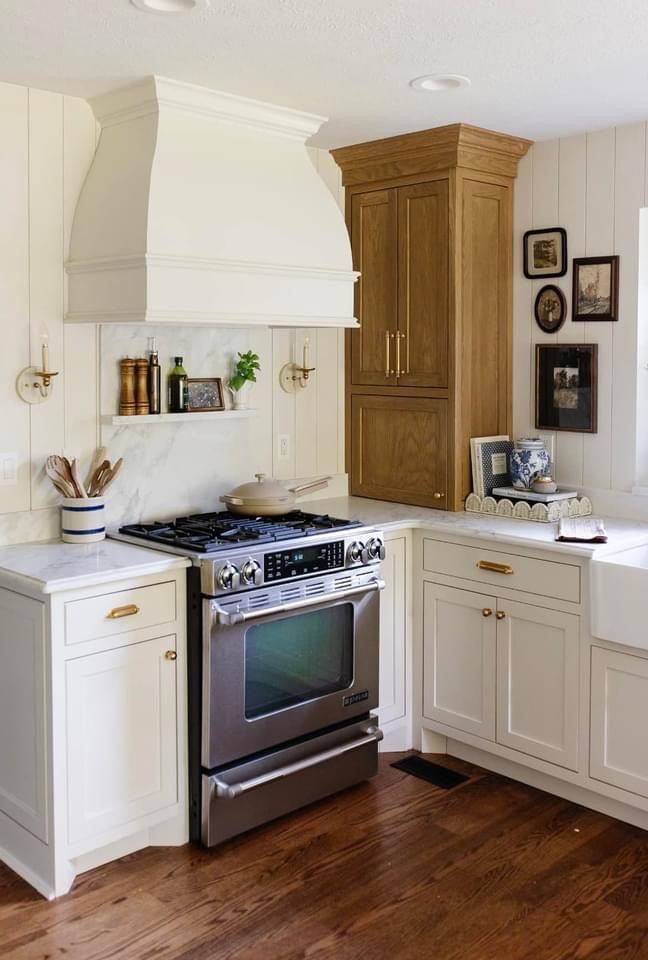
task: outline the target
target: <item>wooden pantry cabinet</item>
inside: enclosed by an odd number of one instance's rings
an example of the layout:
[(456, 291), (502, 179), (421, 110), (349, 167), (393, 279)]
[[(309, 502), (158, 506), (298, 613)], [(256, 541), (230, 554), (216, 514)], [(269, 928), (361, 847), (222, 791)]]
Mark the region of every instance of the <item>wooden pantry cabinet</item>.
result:
[[(354, 307), (361, 327), (347, 333), (347, 465), (353, 494), (459, 511), (470, 488), (469, 437), (511, 432), (512, 198), (517, 165), (531, 143), (525, 140), (458, 124), (339, 149), (332, 154), (341, 167), (355, 268), (360, 272)], [(379, 448), (369, 438), (383, 438)]]

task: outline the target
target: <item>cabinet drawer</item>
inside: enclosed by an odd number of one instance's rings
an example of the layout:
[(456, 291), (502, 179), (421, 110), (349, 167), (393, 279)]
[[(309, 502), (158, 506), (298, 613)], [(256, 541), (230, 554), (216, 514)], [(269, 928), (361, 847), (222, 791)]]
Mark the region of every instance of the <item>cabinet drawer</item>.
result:
[(65, 606), (65, 645), (71, 645), (121, 634), (131, 631), (170, 622), (176, 619), (176, 598), (175, 581), (163, 583), (116, 592), (69, 602)]
[(492, 587), (504, 587), (562, 600), (580, 602), (580, 568), (573, 564), (522, 557), (507, 553), (449, 543), (425, 538), (424, 543), (424, 570), (478, 582)]

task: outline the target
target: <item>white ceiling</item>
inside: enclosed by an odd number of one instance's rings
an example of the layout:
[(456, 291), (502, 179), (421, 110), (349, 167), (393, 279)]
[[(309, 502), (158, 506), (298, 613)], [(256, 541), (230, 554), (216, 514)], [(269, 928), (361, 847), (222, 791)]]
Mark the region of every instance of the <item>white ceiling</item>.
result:
[[(640, 0), (211, 0), (210, 9), (188, 15), (164, 16), (142, 13), (125, 0), (0, 0), (0, 79), (82, 96), (94, 95), (152, 73), (327, 115), (331, 119), (314, 141), (324, 146), (335, 146), (456, 121), (462, 121), (538, 139), (648, 118), (648, 2)], [(466, 74), (473, 80), (469, 89), (430, 95), (410, 90), (409, 79), (433, 71)]]

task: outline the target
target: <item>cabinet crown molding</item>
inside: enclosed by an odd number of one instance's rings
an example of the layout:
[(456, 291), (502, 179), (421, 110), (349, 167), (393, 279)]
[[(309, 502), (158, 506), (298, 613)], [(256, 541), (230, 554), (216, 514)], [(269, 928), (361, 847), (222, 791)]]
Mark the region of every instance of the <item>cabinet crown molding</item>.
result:
[(334, 149), (330, 152), (342, 171), (343, 186), (350, 186), (418, 174), (424, 174), (456, 168), (465, 168), (484, 173), (512, 177), (516, 176), (518, 163), (532, 145), (530, 140), (459, 123)]

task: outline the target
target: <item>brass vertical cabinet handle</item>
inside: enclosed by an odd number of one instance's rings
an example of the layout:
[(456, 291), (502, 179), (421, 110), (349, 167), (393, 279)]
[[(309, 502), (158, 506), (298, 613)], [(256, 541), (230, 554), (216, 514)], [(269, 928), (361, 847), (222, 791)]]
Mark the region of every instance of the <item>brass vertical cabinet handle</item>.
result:
[(106, 619), (117, 619), (134, 615), (139, 614), (139, 607), (135, 604), (129, 604), (124, 606), (114, 608), (106, 615)]
[(385, 378), (391, 378), (392, 374), (390, 363), (390, 342), (393, 335), (388, 329), (385, 333)]
[(167, 650), (165, 653), (165, 658), (168, 660), (173, 661), (177, 660), (177, 652), (174, 650)]
[(496, 619), (499, 620), (503, 620), (506, 616), (505, 612), (501, 611), (497, 611), (496, 614)]
[(492, 616), (493, 611), (489, 608), (483, 608), (482, 611), (482, 616), (486, 618)]
[(509, 575), (513, 574), (514, 570), (512, 566), (508, 564), (489, 561), (484, 560), (480, 560), (477, 564), (478, 569), (502, 574)]
[(401, 369), (401, 354), (400, 347), (402, 335), (398, 330), (395, 335), (396, 339), (396, 371), (397, 377), (404, 373)]

